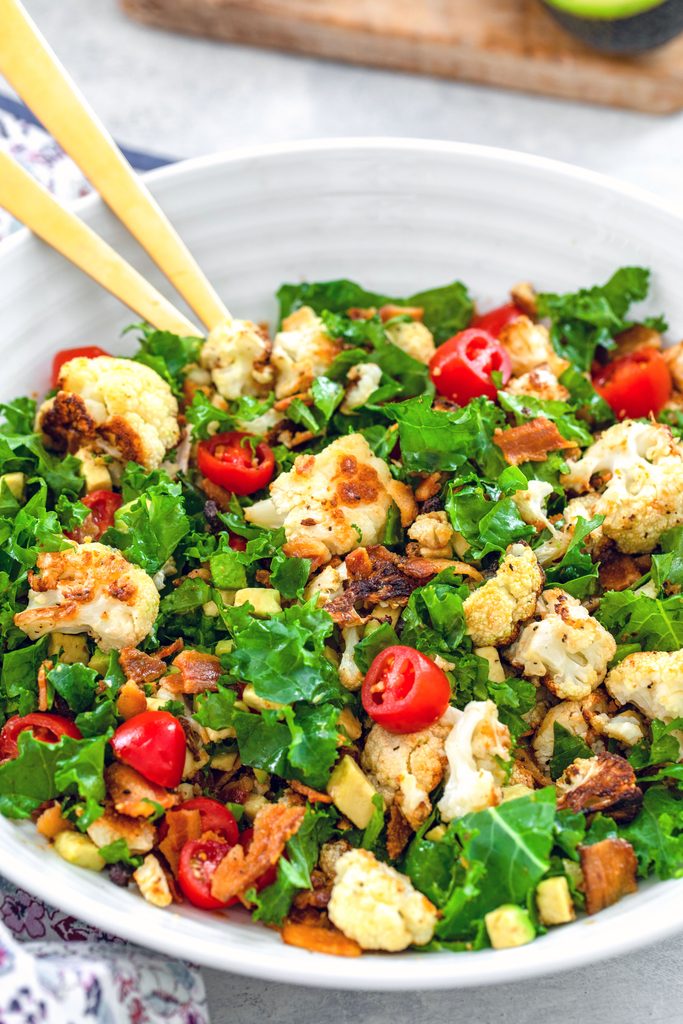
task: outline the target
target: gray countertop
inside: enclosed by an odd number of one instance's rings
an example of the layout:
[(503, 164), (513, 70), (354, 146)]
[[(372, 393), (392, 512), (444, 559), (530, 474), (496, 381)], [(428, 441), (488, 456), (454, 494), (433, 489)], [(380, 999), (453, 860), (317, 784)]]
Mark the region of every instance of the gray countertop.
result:
[[(353, 67), (158, 33), (130, 23), (117, 11), (115, 0), (25, 0), (27, 6), (117, 138), (130, 146), (180, 158), (258, 142), (345, 135), (388, 135), (452, 139), (505, 146), (574, 162), (644, 186), (671, 200), (680, 200), (683, 159), (683, 114), (662, 118), (509, 93), (498, 90)], [(460, 993), (372, 994), (314, 991), (206, 971), (214, 1024), (251, 1024), (260, 1019), (286, 1024), (316, 1024), (324, 1018), (344, 1024), (406, 1024), (418, 1021), (428, 1024), (464, 1017), (473, 1024), (520, 1024), (563, 1018), (565, 1024), (596, 1024), (605, 1020), (655, 1023), (676, 1020), (683, 995), (683, 955), (677, 938), (634, 955), (532, 983), (475, 989)]]

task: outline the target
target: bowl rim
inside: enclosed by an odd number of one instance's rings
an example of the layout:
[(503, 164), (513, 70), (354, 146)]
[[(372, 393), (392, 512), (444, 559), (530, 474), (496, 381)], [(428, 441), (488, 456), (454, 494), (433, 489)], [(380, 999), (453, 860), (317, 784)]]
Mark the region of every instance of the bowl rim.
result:
[[(595, 961), (609, 959), (661, 940), (683, 929), (683, 881), (667, 881), (646, 886), (655, 898), (630, 906), (633, 897), (625, 897), (618, 918), (602, 920), (585, 918), (571, 926), (576, 939), (570, 946), (547, 944), (542, 937), (527, 947), (502, 951), (481, 951), (474, 954), (366, 954), (357, 960), (312, 955), (303, 950), (265, 944), (255, 957), (252, 943), (242, 943), (226, 934), (223, 941), (192, 935), (191, 957), (202, 965), (267, 980), (325, 988), (389, 991), (463, 988), (519, 981), (576, 968)], [(387, 137), (343, 137), (252, 145), (179, 161), (146, 173), (144, 178), (153, 186), (172, 179), (253, 160), (267, 161), (299, 154), (321, 154), (348, 151), (445, 155), (544, 172), (559, 180), (571, 180), (632, 201), (683, 223), (683, 204), (661, 199), (641, 187), (569, 163), (504, 148), (452, 141)], [(2, 874), (15, 884), (25, 888), (30, 873), (30, 891), (36, 897), (103, 930), (139, 945), (142, 931), (139, 919), (124, 906), (113, 909), (76, 887), (61, 886), (55, 899), (55, 874), (30, 870), (18, 855), (20, 847), (2, 825), (0, 833), (0, 849), (11, 855), (3, 859)], [(145, 930), (145, 946), (173, 957), (187, 958), (188, 952), (180, 917), (174, 914), (175, 927), (167, 927), (167, 910), (158, 918), (158, 926)], [(28, 242), (31, 232), (21, 228), (0, 244), (0, 265)], [(70, 204), (77, 214), (88, 214), (105, 204), (95, 192)]]

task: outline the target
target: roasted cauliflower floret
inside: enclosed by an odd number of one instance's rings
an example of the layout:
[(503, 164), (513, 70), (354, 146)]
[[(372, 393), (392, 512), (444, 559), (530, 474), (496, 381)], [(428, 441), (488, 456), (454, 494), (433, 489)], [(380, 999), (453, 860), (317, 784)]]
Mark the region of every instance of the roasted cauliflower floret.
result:
[(569, 397), (569, 390), (561, 384), (556, 375), (546, 366), (540, 365), (531, 371), (510, 379), (505, 388), (508, 393), (515, 395), (527, 395), (544, 400), (553, 400), (566, 401)]
[(526, 316), (522, 316), (507, 324), (501, 331), (498, 339), (510, 357), (513, 376), (518, 377), (530, 373), (540, 366), (547, 367), (557, 378), (569, 366), (568, 362), (557, 356), (552, 347), (547, 328), (534, 322)]
[(575, 599), (561, 589), (544, 591), (538, 602), (536, 620), (524, 626), (517, 640), (507, 651), (507, 658), (528, 677), (541, 679), (550, 691), (561, 699), (580, 700), (586, 697), (599, 686), (605, 676), (609, 662), (616, 652), (616, 644), (610, 633)]
[(588, 490), (593, 482), (599, 485), (607, 481), (592, 502), (593, 513), (605, 516), (600, 532), (625, 553), (648, 553), (655, 548), (663, 532), (683, 522), (683, 448), (674, 440), (668, 427), (662, 424), (625, 421), (611, 427), (573, 463), (562, 481), (567, 489), (580, 493)]
[(159, 609), (159, 593), (151, 577), (140, 568), (128, 562), (119, 551), (100, 543), (85, 543), (56, 552), (43, 552), (37, 558), (37, 570), (29, 573), (30, 588), (27, 609), (15, 615), (14, 624), (33, 640), (55, 631), (67, 634), (86, 633), (95, 638), (102, 651), (137, 646), (151, 631)]
[(577, 758), (565, 770), (556, 783), (558, 809), (589, 813), (601, 812), (621, 822), (631, 821), (642, 805), (643, 794), (638, 786), (633, 768), (625, 758), (605, 751), (591, 758)]
[(121, 462), (136, 461), (148, 469), (157, 468), (163, 461), (167, 451), (176, 445), (180, 437), (177, 402), (169, 386), (154, 370), (143, 364), (127, 359), (100, 356), (95, 358), (76, 357), (62, 366), (57, 384), (57, 394), (41, 405), (36, 416), (36, 429), (44, 435), (46, 442), (59, 450), (77, 451), (80, 447), (110, 455)]
[(356, 663), (354, 657), (355, 648), (361, 639), (361, 631), (356, 625), (342, 629), (342, 637), (344, 648), (339, 665), (339, 675), (340, 681), (345, 688), (352, 691), (360, 689), (363, 681), (363, 675)]
[(633, 704), (649, 718), (668, 722), (683, 715), (683, 650), (669, 652), (640, 652), (629, 655), (609, 672), (605, 681), (606, 689), (619, 704)]
[(158, 859), (152, 854), (148, 854), (141, 865), (133, 872), (133, 877), (146, 901), (157, 907), (165, 907), (170, 905), (173, 901), (169, 883)]
[(363, 949), (396, 952), (413, 945), (424, 945), (432, 939), (437, 919), (437, 911), (431, 902), (413, 887), (410, 879), (378, 860), (370, 851), (354, 849), (343, 854), (336, 862), (335, 878), (328, 907), (329, 920), (345, 935), (359, 944)]
[(409, 486), (393, 479), (385, 462), (374, 456), (365, 438), (358, 433), (338, 438), (317, 455), (302, 455), (297, 458), (292, 470), (277, 477), (270, 487), (270, 498), (256, 503), (245, 510), (245, 516), (251, 523), (272, 527), (284, 526), (288, 542), (305, 542), (312, 552), (314, 544), (320, 551), (320, 557), (327, 561), (331, 555), (345, 555), (355, 547), (376, 544), (381, 541), (389, 509), (394, 501), (398, 505), (403, 525), (407, 526), (416, 515), (416, 504)]
[(351, 367), (347, 375), (348, 385), (345, 398), (341, 407), (341, 411), (347, 414), (365, 406), (371, 396), (379, 387), (382, 375), (382, 371), (378, 364), (367, 362)]
[(446, 513), (443, 510), (419, 514), (408, 530), (408, 537), (419, 545), (419, 556), (426, 558), (452, 558), (455, 532), (450, 524)]
[(248, 320), (230, 319), (215, 326), (202, 346), (200, 357), (201, 366), (210, 372), (212, 382), (221, 396), (227, 400), (237, 399), (242, 395), (259, 395), (267, 391), (273, 376), (272, 368), (269, 364), (270, 342), (254, 323)]
[(413, 358), (425, 364), (429, 363), (436, 350), (433, 335), (423, 322), (413, 320), (397, 322), (388, 326), (386, 333), (389, 341)]
[(577, 701), (566, 700), (550, 708), (533, 737), (532, 746), (537, 763), (542, 772), (546, 773), (554, 752), (555, 725), (556, 723), (572, 734), (584, 740), (592, 749), (601, 750), (604, 746), (587, 720), (583, 712), (582, 704)]
[(454, 711), (455, 721), (445, 741), (445, 751), (448, 762), (445, 788), (437, 807), (442, 819), (447, 822), (456, 819), (470, 812), (478, 811), (499, 804), (502, 798), (502, 788), (507, 774), (501, 762), (510, 760), (511, 739), (508, 727), (499, 722), (497, 706), (490, 700), (469, 702), (463, 711)]
[(315, 378), (323, 374), (341, 350), (341, 344), (328, 334), (322, 321), (310, 307), (304, 306), (292, 313), (282, 321), (282, 325), (273, 342), (271, 361), (276, 371), (275, 395), (279, 399), (307, 390)]
[(445, 749), (445, 741), (457, 717), (455, 709), (449, 708), (439, 720), (427, 729), (407, 734), (390, 733), (379, 725), (374, 725), (367, 737), (361, 757), (361, 764), (384, 799), (387, 807), (395, 803), (408, 823), (416, 830), (428, 818), (432, 808), (429, 795), (442, 781), (448, 761)]
[(527, 544), (516, 543), (509, 546), (494, 577), (472, 593), (464, 602), (464, 611), (467, 629), (475, 646), (495, 646), (509, 644), (517, 634), (520, 624), (533, 615), (544, 580), (544, 575), (532, 550)]

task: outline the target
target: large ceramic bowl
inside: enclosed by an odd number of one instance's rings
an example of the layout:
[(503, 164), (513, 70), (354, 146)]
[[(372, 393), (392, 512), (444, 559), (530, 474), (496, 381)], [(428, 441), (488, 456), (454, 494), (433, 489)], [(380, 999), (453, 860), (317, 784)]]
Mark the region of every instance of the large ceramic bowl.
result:
[[(256, 318), (274, 316), (273, 292), (282, 281), (352, 276), (381, 291), (400, 295), (461, 277), (484, 304), (502, 300), (510, 284), (525, 278), (546, 289), (563, 289), (603, 280), (621, 264), (643, 264), (655, 271), (651, 308), (668, 313), (674, 338), (683, 335), (683, 216), (644, 194), (590, 173), (528, 156), (472, 146), (418, 141), (362, 140), (280, 146), (191, 162), (151, 174), (149, 183), (235, 314)], [(116, 888), (104, 877), (69, 866), (50, 851), (32, 827), (0, 819), (0, 871), (33, 894), (114, 934), (199, 963), (274, 980), (341, 988), (422, 989), (470, 986), (524, 978), (576, 966), (642, 946), (683, 926), (683, 881), (647, 885), (606, 912), (558, 929), (528, 946), (507, 951), (458, 954), (371, 955), (343, 960), (284, 946), (277, 934), (238, 916), (154, 909), (133, 892)], [(21, 234), (0, 246), (0, 339), (2, 367), (0, 398), (46, 389), (51, 355), (58, 348), (95, 342), (112, 351), (127, 351), (132, 342), (117, 339), (130, 314), (32, 237)], [(161, 280), (98, 200), (88, 199), (79, 206), (82, 216), (159, 285)]]

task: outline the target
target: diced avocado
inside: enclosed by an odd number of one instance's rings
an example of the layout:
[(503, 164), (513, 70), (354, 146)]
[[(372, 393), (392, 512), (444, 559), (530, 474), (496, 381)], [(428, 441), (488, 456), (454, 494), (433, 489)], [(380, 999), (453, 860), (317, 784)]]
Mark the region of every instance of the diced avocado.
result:
[(202, 611), (205, 616), (210, 617), (219, 617), (219, 610), (218, 606), (215, 601), (211, 600), (202, 604)]
[(490, 646), (479, 647), (474, 649), (474, 653), (489, 663), (489, 679), (494, 682), (500, 683), (505, 681), (506, 677), (498, 652), (495, 647)]
[(249, 683), (245, 687), (242, 694), (242, 700), (247, 707), (257, 711), (268, 710), (279, 710), (284, 706), (280, 703), (268, 700), (259, 696), (256, 692), (253, 684)]
[(493, 948), (498, 949), (512, 948), (524, 945), (532, 941), (535, 937), (535, 929), (527, 910), (521, 907), (511, 904), (504, 904), (487, 914), (484, 919), (489, 939)]
[(48, 655), (57, 656), (59, 661), (66, 664), (82, 663), (87, 664), (90, 656), (86, 636), (66, 634), (57, 631), (50, 634), (48, 649)]
[(543, 0), (547, 9), (560, 24), (591, 47), (605, 52), (627, 54), (644, 52), (662, 45), (672, 39), (683, 30), (683, 7), (678, 0)]
[(215, 655), (219, 657), (232, 651), (234, 644), (233, 640), (228, 639), (218, 641), (215, 647)]
[(502, 792), (502, 802), (506, 802), (530, 795), (534, 790), (526, 785), (519, 783), (503, 787)]
[(84, 478), (86, 490), (88, 494), (98, 490), (112, 490), (112, 479), (109, 470), (104, 462), (99, 458), (89, 458), (82, 461), (81, 466), (81, 474)]
[(21, 472), (11, 472), (0, 476), (0, 490), (3, 484), (17, 501), (22, 501), (24, 497), (26, 478), (25, 474)]
[(567, 877), (575, 889), (581, 889), (583, 884), (583, 872), (579, 863), (568, 859), (563, 859), (562, 862), (566, 877)]
[(538, 884), (536, 891), (536, 901), (540, 922), (546, 926), (565, 924), (575, 919), (575, 911), (569, 888), (568, 880), (564, 875), (545, 879)]
[(243, 805), (245, 816), (251, 821), (253, 821), (259, 811), (268, 804), (268, 800), (262, 795), (252, 793), (248, 796)]
[(54, 847), (57, 853), (65, 860), (74, 865), (94, 871), (101, 871), (105, 866), (105, 862), (99, 852), (97, 847), (88, 836), (72, 831), (62, 831), (54, 838)]
[(109, 666), (110, 655), (97, 648), (88, 663), (88, 667), (94, 670), (99, 675), (105, 676)]
[(447, 830), (446, 826), (442, 824), (435, 826), (425, 834), (424, 838), (432, 842), (440, 842), (446, 834)]
[(248, 603), (253, 607), (255, 616), (264, 617), (277, 614), (282, 610), (279, 590), (266, 588), (244, 588), (235, 592), (234, 606), (240, 606)]
[(233, 770), (237, 762), (238, 755), (236, 751), (225, 751), (212, 755), (210, 762), (210, 767), (218, 771), (229, 772)]
[(362, 829), (366, 828), (372, 817), (374, 810), (373, 798), (376, 794), (375, 788), (357, 764), (349, 755), (345, 755), (334, 769), (327, 785), (327, 792), (340, 812), (344, 815), (358, 828)]

